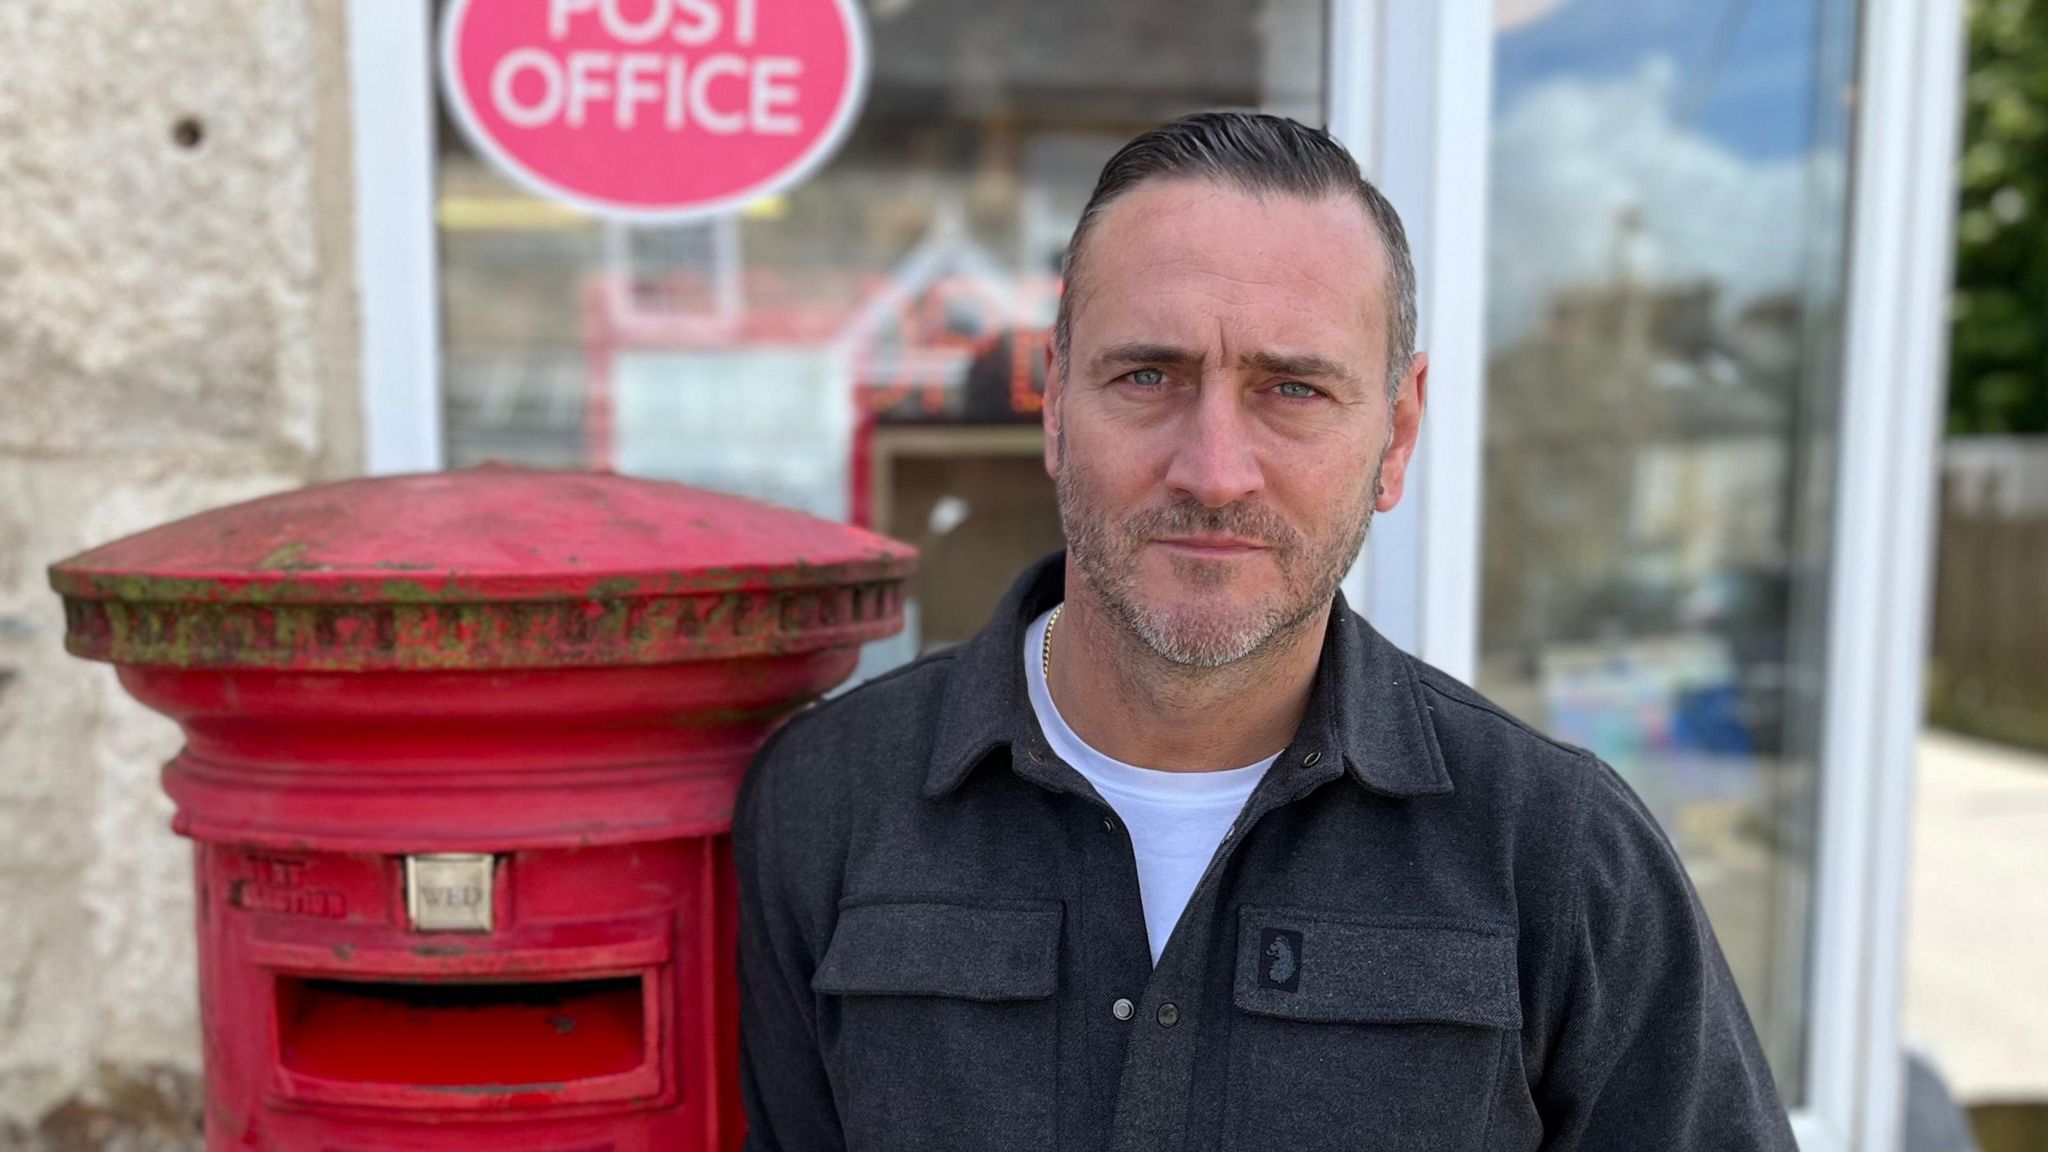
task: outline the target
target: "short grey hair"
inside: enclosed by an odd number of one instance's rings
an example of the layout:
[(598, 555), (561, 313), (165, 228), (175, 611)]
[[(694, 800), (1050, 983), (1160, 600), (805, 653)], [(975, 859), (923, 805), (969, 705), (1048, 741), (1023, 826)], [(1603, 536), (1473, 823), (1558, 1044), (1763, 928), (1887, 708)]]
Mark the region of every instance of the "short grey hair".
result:
[(1072, 303), (1078, 295), (1085, 242), (1109, 205), (1139, 185), (1151, 180), (1196, 179), (1225, 183), (1252, 195), (1285, 194), (1307, 199), (1349, 195), (1361, 204), (1379, 234), (1387, 263), (1388, 396), (1395, 397), (1415, 349), (1418, 315), (1416, 274), (1405, 230), (1394, 207), (1363, 174), (1354, 157), (1327, 132), (1272, 114), (1242, 111), (1211, 111), (1191, 114), (1149, 131), (1128, 142), (1108, 161), (1070, 239), (1065, 255), (1064, 282), (1054, 334), (1055, 354), (1064, 374), (1071, 346)]

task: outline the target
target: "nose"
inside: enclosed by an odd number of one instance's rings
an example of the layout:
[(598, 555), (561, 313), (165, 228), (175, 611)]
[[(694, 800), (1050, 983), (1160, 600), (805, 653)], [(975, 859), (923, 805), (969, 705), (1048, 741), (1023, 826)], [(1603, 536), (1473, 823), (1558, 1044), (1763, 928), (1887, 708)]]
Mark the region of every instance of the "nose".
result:
[(1260, 491), (1263, 486), (1262, 470), (1255, 447), (1253, 420), (1234, 387), (1213, 385), (1203, 387), (1196, 403), (1188, 408), (1174, 426), (1176, 441), (1165, 482), (1174, 490), (1184, 492), (1208, 507), (1219, 508)]

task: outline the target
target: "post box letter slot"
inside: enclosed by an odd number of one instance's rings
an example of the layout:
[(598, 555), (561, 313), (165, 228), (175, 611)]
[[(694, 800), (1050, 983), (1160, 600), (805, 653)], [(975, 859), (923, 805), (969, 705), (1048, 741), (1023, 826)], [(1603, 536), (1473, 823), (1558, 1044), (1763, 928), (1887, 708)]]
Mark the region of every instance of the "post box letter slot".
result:
[(637, 976), (538, 983), (422, 983), (357, 981), (280, 975), (276, 984), (281, 1064), (292, 1074), (337, 1084), (368, 1084), (425, 1089), (443, 1095), (471, 1090), (497, 1095), (516, 1088), (550, 1092), (584, 1081), (632, 1073), (649, 1062), (643, 981)]

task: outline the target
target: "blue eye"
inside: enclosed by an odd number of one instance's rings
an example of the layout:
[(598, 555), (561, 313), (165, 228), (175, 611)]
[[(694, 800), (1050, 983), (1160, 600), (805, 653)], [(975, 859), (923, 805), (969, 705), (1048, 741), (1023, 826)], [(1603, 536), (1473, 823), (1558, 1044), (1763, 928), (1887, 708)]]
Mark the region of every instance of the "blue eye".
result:
[(1128, 378), (1134, 383), (1147, 388), (1154, 387), (1165, 383), (1166, 379), (1164, 372), (1155, 368), (1141, 368), (1128, 374)]
[(1276, 386), (1275, 390), (1285, 397), (1297, 399), (1312, 399), (1321, 393), (1311, 385), (1300, 381), (1288, 381)]

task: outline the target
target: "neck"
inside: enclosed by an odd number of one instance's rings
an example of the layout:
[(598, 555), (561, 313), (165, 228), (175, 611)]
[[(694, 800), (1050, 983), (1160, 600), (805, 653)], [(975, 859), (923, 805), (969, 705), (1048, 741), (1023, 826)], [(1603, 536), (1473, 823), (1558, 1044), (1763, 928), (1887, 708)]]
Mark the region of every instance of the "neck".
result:
[(1166, 660), (1107, 612), (1069, 561), (1066, 602), (1054, 628), (1048, 686), (1067, 725), (1088, 745), (1121, 762), (1160, 770), (1209, 771), (1245, 766), (1281, 751), (1293, 737), (1306, 710), (1330, 615), (1329, 607), (1278, 633), (1246, 658), (1219, 668), (1188, 667)]

